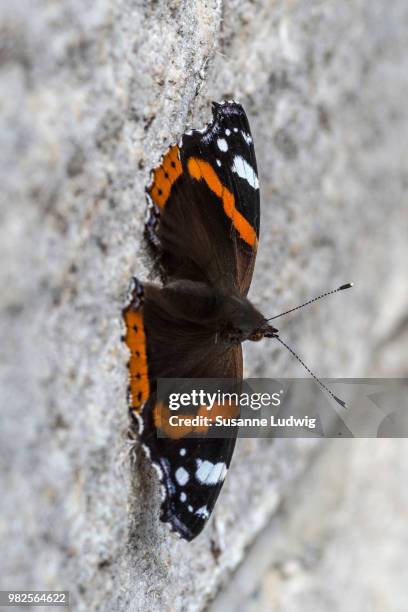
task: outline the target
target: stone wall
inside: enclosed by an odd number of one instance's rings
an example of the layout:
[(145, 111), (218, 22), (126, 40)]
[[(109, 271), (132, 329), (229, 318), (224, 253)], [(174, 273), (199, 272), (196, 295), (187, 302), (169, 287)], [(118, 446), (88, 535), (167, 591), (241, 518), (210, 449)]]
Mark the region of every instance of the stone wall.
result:
[[(2, 435), (0, 457), (2, 473), (0, 573), (2, 588), (70, 589), (75, 611), (202, 610), (228, 583), (235, 567), (245, 568), (248, 547), (267, 526), (274, 530), (277, 509), (288, 517), (306, 501), (292, 497), (294, 483), (311, 478), (309, 494), (332, 486), (332, 474), (342, 469), (342, 453), (330, 452), (318, 480), (310, 477), (310, 464), (324, 447), (312, 440), (241, 440), (211, 523), (191, 545), (174, 539), (158, 520), (159, 493), (155, 474), (139, 454), (135, 470), (130, 469), (128, 439), (126, 351), (121, 343), (121, 311), (131, 275), (146, 277), (150, 268), (140, 243), (145, 209), (144, 187), (163, 150), (189, 127), (200, 127), (210, 118), (210, 101), (233, 97), (242, 102), (250, 119), (257, 153), (262, 199), (261, 243), (251, 295), (256, 305), (271, 315), (351, 279), (356, 288), (281, 321), (280, 331), (321, 377), (406, 376), (408, 280), (405, 269), (408, 256), (406, 194), (408, 171), (406, 140), (408, 86), (407, 47), (408, 6), (404, 0), (301, 1), (273, 0), (174, 0), (165, 1), (107, 0), (21, 1), (1, 7), (0, 83), (1, 94), (0, 163), (2, 190), (0, 256)], [(304, 376), (298, 364), (279, 346), (267, 342), (245, 348), (245, 374), (261, 376)], [(287, 610), (284, 604), (259, 598), (257, 609)], [(291, 544), (288, 534), (278, 550), (268, 534), (270, 560)], [(363, 457), (368, 447), (352, 447)], [(321, 588), (317, 579), (305, 591)], [(376, 487), (373, 477), (361, 485)], [(301, 599), (291, 610), (304, 610)]]

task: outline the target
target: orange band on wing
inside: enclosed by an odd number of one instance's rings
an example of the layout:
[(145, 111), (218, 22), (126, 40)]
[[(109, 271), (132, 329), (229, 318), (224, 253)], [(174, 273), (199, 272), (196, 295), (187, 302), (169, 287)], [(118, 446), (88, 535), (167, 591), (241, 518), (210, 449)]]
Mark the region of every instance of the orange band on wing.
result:
[(179, 149), (177, 145), (172, 146), (164, 157), (161, 165), (154, 170), (153, 180), (150, 188), (148, 188), (148, 192), (155, 203), (160, 209), (163, 209), (170, 195), (171, 189), (174, 183), (182, 173), (182, 165), (179, 156)]
[(224, 418), (232, 418), (238, 416), (239, 412), (239, 407), (235, 404), (227, 405), (215, 404), (210, 411), (204, 406), (200, 406), (196, 415), (179, 415), (182, 417), (192, 418), (195, 416), (207, 418), (207, 425), (203, 420), (203, 424), (193, 425), (183, 423), (170, 425), (170, 416), (178, 416), (168, 408), (168, 406), (161, 402), (155, 404), (153, 411), (153, 418), (156, 429), (160, 430), (168, 437), (175, 440), (185, 437), (191, 434), (207, 434), (210, 427), (216, 423), (216, 417), (220, 416)]
[[(175, 426), (170, 424), (169, 418), (174, 415), (164, 403), (160, 402), (154, 405), (153, 414), (153, 418), (155, 426), (158, 430), (160, 430), (168, 437), (174, 440), (182, 438), (193, 433), (200, 433), (204, 434), (208, 431), (208, 427), (204, 426), (198, 426), (194, 427), (190, 425), (181, 424)], [(200, 408), (199, 414), (202, 412)]]
[(124, 313), (126, 329), (125, 341), (131, 353), (128, 365), (129, 373), (130, 403), (131, 408), (137, 412), (140, 407), (146, 402), (149, 396), (149, 385), (147, 361), (146, 346), (146, 339), (143, 322), (143, 309), (135, 311), (130, 306)]
[(212, 166), (200, 158), (189, 158), (187, 165), (190, 176), (197, 180), (204, 180), (213, 193), (222, 200), (223, 207), (226, 214), (231, 220), (234, 227), (242, 239), (254, 249), (257, 245), (257, 238), (255, 230), (241, 213), (237, 209), (235, 205), (235, 199), (233, 195), (221, 182)]

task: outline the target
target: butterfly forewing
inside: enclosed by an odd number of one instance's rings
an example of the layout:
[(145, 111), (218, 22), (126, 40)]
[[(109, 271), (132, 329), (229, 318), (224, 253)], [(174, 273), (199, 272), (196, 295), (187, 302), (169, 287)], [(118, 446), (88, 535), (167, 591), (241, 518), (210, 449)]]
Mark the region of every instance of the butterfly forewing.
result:
[(213, 105), (213, 121), (203, 131), (193, 130), (183, 135), (180, 145), (173, 145), (165, 156), (161, 165), (153, 172), (153, 181), (147, 191), (150, 201), (150, 216), (146, 226), (146, 236), (157, 254), (165, 277), (188, 278), (202, 280), (227, 289), (236, 288), (243, 294), (247, 293), (251, 281), (258, 243), (260, 218), (259, 191), (256, 160), (253, 142), (247, 118), (242, 106), (234, 102), (227, 102)]

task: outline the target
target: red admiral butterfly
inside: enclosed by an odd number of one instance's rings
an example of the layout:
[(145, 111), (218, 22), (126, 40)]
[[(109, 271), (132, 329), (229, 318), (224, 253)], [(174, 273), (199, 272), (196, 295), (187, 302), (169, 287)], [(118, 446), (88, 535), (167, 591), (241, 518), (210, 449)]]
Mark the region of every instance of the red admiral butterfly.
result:
[(164, 493), (160, 518), (184, 539), (191, 540), (200, 533), (212, 512), (232, 456), (236, 439), (220, 439), (181, 437), (179, 430), (172, 437), (157, 437), (161, 424), (161, 406), (157, 399), (157, 378), (218, 378), (241, 379), (243, 367), (241, 344), (244, 340), (258, 341), (264, 337), (277, 337), (277, 331), (246, 297), (251, 283), (258, 243), (260, 218), (260, 201), (255, 152), (247, 117), (241, 105), (235, 102), (213, 103), (213, 120), (205, 129), (185, 132), (179, 144), (171, 147), (155, 170), (147, 194), (149, 206), (144, 234), (158, 264), (163, 283), (163, 287), (134, 280), (130, 302), (123, 312), (126, 329), (125, 341), (130, 351), (129, 372), (130, 413), (138, 422), (141, 441), (153, 464), (158, 470)]

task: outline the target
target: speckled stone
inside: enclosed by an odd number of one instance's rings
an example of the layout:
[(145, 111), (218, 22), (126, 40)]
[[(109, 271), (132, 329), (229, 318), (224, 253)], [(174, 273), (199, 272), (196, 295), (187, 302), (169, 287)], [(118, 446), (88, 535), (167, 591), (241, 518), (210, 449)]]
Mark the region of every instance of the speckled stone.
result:
[[(164, 149), (189, 127), (200, 127), (210, 118), (210, 100), (237, 97), (247, 110), (256, 144), (262, 199), (262, 236), (251, 297), (266, 314), (278, 313), (318, 293), (353, 279), (356, 288), (280, 322), (281, 332), (320, 376), (364, 376), (367, 372), (406, 375), (389, 342), (405, 320), (408, 302), (406, 189), (408, 172), (406, 141), (408, 85), (406, 30), (408, 9), (406, 1), (356, 0), (352, 2), (200, 0), (140, 2), (133, 0), (22, 1), (1, 6), (0, 86), (1, 106), (0, 145), (1, 198), (0, 277), (2, 414), (0, 460), (2, 478), (0, 575), (3, 588), (69, 589), (75, 611), (202, 610), (244, 557), (246, 548), (269, 520), (297, 477), (306, 470), (319, 445), (309, 440), (241, 440), (214, 517), (202, 535), (190, 545), (174, 539), (158, 520), (159, 495), (156, 476), (137, 451), (132, 471), (127, 438), (126, 351), (121, 342), (121, 311), (132, 274), (145, 279), (150, 269), (141, 246), (145, 183)], [(266, 342), (245, 348), (246, 374), (263, 376), (304, 376), (304, 372), (280, 346)]]

